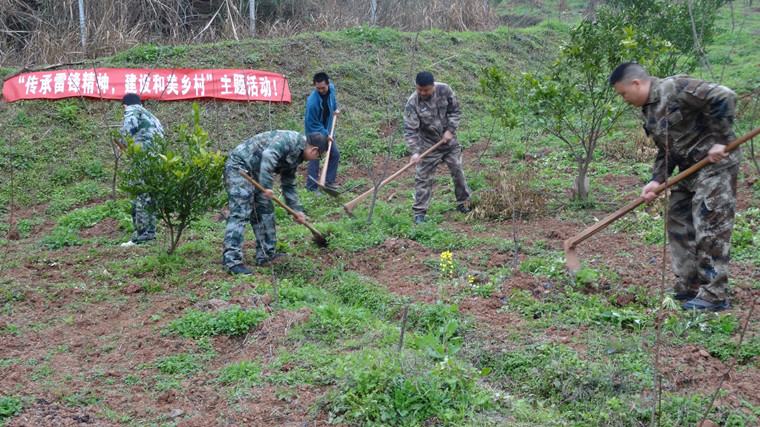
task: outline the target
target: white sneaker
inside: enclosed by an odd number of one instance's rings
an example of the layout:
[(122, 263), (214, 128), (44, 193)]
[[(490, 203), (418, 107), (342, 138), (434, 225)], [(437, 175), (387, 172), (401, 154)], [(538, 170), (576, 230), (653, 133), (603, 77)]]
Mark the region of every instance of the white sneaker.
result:
[(130, 240), (130, 241), (125, 242), (120, 244), (119, 246), (124, 248), (128, 248), (130, 247), (137, 246), (135, 245), (137, 244)]

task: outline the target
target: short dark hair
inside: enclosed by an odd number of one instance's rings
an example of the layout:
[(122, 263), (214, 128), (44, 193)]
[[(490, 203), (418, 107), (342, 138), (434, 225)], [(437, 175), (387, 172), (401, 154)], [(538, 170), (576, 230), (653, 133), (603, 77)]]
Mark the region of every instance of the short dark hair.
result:
[(631, 62), (619, 64), (612, 72), (609, 77), (609, 85), (614, 86), (617, 82), (628, 83), (634, 79), (638, 79), (645, 82), (650, 80), (650, 75), (641, 65)]
[(134, 93), (129, 93), (125, 94), (122, 101), (123, 105), (128, 105), (126, 106), (135, 105), (140, 105), (142, 104), (141, 99), (139, 95)]
[(416, 85), (418, 85), (422, 87), (426, 86), (433, 85), (435, 81), (432, 73), (428, 71), (419, 72), (416, 76), (415, 81)]
[(313, 84), (315, 84), (320, 82), (324, 82), (329, 85), (329, 77), (327, 73), (323, 72), (317, 72), (313, 77)]
[(328, 147), (328, 141), (327, 136), (319, 132), (313, 132), (306, 135), (306, 143), (310, 146), (317, 147), (320, 154), (324, 153)]

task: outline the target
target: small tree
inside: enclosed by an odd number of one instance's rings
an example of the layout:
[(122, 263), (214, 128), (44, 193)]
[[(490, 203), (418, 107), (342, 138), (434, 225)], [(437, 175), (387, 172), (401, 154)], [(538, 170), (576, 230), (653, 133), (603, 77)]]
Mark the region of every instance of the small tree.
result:
[(545, 132), (558, 138), (567, 146), (577, 164), (577, 175), (574, 181), (575, 196), (585, 200), (589, 194), (587, 174), (596, 147), (601, 138), (612, 131), (626, 107), (613, 101), (617, 96), (607, 82), (608, 73), (620, 63), (634, 60), (651, 70), (660, 70), (663, 66), (662, 61), (672, 61), (672, 57), (666, 54), (672, 50), (671, 43), (653, 38), (628, 26), (621, 26), (618, 19), (608, 10), (601, 10), (597, 16), (597, 22), (583, 21), (571, 33), (570, 40), (563, 46), (558, 59), (552, 63), (548, 71), (541, 73), (506, 73), (492, 68), (486, 70), (486, 74), (481, 83), (483, 90), (502, 98), (495, 98), (496, 104), (491, 110), (509, 129), (525, 123), (525, 117), (515, 100), (527, 100), (527, 105), (531, 112), (530, 120)]
[(169, 229), (171, 237), (170, 247), (167, 252), (171, 255), (178, 245), (182, 233), (188, 225), (210, 209), (220, 207), (224, 202), (223, 198), (219, 197), (224, 185), (222, 178), (225, 158), (220, 152), (211, 153), (206, 150), (211, 144), (207, 131), (202, 130), (199, 124), (200, 116), (198, 103), (193, 103), (193, 127), (186, 122), (178, 128), (174, 144), (167, 138), (158, 138), (148, 146), (137, 146), (130, 140), (125, 154), (131, 163), (128, 171), (122, 173), (122, 189), (134, 197), (146, 193), (151, 197), (151, 205), (147, 208), (164, 222)]

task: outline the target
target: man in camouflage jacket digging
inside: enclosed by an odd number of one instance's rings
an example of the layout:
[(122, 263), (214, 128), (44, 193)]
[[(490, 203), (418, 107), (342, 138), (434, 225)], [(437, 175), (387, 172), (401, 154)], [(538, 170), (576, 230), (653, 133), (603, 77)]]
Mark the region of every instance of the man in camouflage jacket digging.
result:
[[(232, 274), (252, 274), (252, 271), (244, 266), (242, 250), (246, 223), (250, 221), (256, 240), (256, 259), (258, 265), (264, 265), (285, 254), (275, 252), (276, 238), (274, 205), (271, 200), (274, 196), (272, 188), (275, 174), (279, 173), (285, 203), (300, 216), (295, 220), (301, 224), (305, 223), (303, 209), (296, 191), (295, 183), (297, 168), (300, 163), (317, 159), (327, 150), (327, 137), (320, 133), (311, 133), (305, 136), (295, 131), (281, 130), (274, 130), (256, 135), (237, 146), (230, 154), (225, 164), (224, 179), (228, 193), (229, 213), (224, 241), (223, 266)], [(244, 171), (267, 190), (262, 193), (238, 172)]]
[(736, 202), (737, 176), (742, 155), (739, 149), (726, 153), (725, 146), (735, 139), (732, 127), (737, 96), (730, 88), (684, 75), (678, 75), (660, 79), (652, 77), (637, 63), (623, 63), (610, 74), (609, 82), (626, 103), (642, 108), (645, 132), (652, 137), (659, 151), (653, 165), (651, 181), (642, 189), (641, 196), (649, 203), (658, 196), (652, 190), (666, 181), (677, 166), (681, 172), (706, 157), (712, 162), (671, 188), (667, 225), (671, 258), (675, 276), (675, 299), (685, 301), (684, 309), (720, 311), (730, 307), (727, 300), (730, 248)]
[[(433, 73), (420, 71), (415, 78), (416, 90), (408, 99), (404, 113), (404, 136), (406, 143), (412, 154), (411, 162), (416, 164), (415, 187), (415, 201), (412, 208), (416, 224), (422, 223), (430, 205), (436, 168), (443, 161), (448, 167), (453, 180), (456, 200), (460, 212), (467, 213), (471, 210), (464, 205), (470, 198), (470, 191), (467, 185), (462, 166), (462, 148), (455, 133), (460, 121), (462, 112), (453, 90), (446, 84), (434, 81)], [(421, 160), (419, 155), (442, 139), (447, 141)]]
[[(163, 138), (164, 130), (158, 119), (142, 106), (139, 94), (130, 93), (123, 96), (124, 120), (119, 132), (124, 136), (133, 138), (134, 144), (148, 149), (156, 136)], [(147, 210), (151, 202), (149, 194), (141, 194), (131, 201), (134, 232), (130, 241), (122, 244), (122, 248), (155, 240), (155, 216)], [(126, 141), (121, 141), (126, 145)]]

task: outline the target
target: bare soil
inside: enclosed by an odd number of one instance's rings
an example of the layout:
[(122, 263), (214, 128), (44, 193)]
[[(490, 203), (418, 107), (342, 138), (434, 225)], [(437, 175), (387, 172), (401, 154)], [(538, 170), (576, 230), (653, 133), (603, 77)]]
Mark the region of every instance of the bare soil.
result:
[[(186, 296), (193, 294), (205, 302), (198, 309), (221, 309), (227, 304), (273, 309), (270, 298), (237, 297), (231, 301), (211, 300), (203, 283), (228, 277), (217, 264), (201, 276), (187, 279), (183, 293), (145, 293), (139, 280), (121, 284), (110, 278), (103, 266), (126, 257), (139, 257), (145, 249), (106, 251), (106, 258), (92, 259), (87, 252), (99, 243), (56, 251), (27, 254), (29, 246), (55, 225), (47, 220), (29, 239), (9, 240), (3, 256), (20, 261), (0, 272), (3, 276), (26, 285), (22, 295), (16, 295), (10, 315), (0, 315), (0, 325), (22, 325), (24, 334), (0, 333), (0, 359), (21, 361), (0, 366), (0, 395), (23, 395), (35, 398), (20, 415), (9, 420), (6, 426), (106, 426), (123, 424), (116, 416), (109, 417), (102, 409), (140, 419), (153, 419), (160, 414), (182, 426), (235, 425), (260, 426), (283, 425), (325, 425), (329, 416), (316, 403), (329, 390), (324, 386), (298, 385), (293, 393), (281, 394), (274, 385), (251, 389), (252, 394), (238, 401), (222, 394), (215, 377), (217, 370), (230, 363), (256, 359), (268, 364), (284, 351), (296, 350), (286, 338), (291, 326), (310, 321), (311, 310), (278, 311), (244, 337), (230, 338), (223, 336), (210, 339), (218, 356), (205, 365), (204, 371), (180, 381), (181, 390), (169, 389), (160, 393), (147, 386), (154, 372), (141, 368), (160, 357), (192, 350), (192, 341), (159, 332), (193, 305)], [(578, 246), (581, 260), (605, 265), (621, 277), (617, 283), (601, 283), (585, 291), (614, 297), (621, 307), (635, 302), (638, 296), (627, 291), (634, 284), (643, 293), (657, 293), (671, 281), (668, 255), (661, 246), (649, 246), (624, 233), (603, 232)], [(348, 269), (374, 279), (395, 294), (432, 304), (447, 290), (436, 285), (437, 272), (422, 262), (437, 258), (440, 254), (411, 240), (391, 239), (357, 254), (334, 253), (334, 260), (343, 259)], [(459, 302), (459, 310), (477, 321), (476, 333), (486, 348), (505, 351), (516, 347), (507, 337), (525, 322), (518, 314), (503, 310), (504, 300), (516, 289), (528, 291), (537, 300), (563, 290), (549, 279), (515, 272), (488, 298), (468, 297)], [(696, 344), (659, 350), (665, 389), (675, 392), (711, 394), (728, 367)], [(518, 221), (519, 236), (529, 242), (546, 241), (550, 250), (561, 251), (563, 240), (583, 230), (588, 224), (546, 216)], [(750, 264), (732, 263), (732, 281), (736, 284), (730, 312), (743, 322), (756, 295), (750, 289), (760, 278), (760, 272)], [(717, 403), (739, 408), (738, 392), (754, 406), (760, 406), (760, 378), (755, 369), (729, 373), (722, 388), (729, 391)], [(583, 340), (589, 329), (547, 328), (544, 339), (571, 345), (583, 355)], [(459, 221), (454, 224), (470, 236), (511, 236), (511, 223), (486, 223), (486, 231), (474, 231), (475, 224)], [(605, 184), (634, 197), (641, 183), (638, 177), (607, 175)], [(119, 237), (115, 221), (109, 219), (81, 232), (82, 237)], [(512, 265), (514, 253), (489, 253), (487, 267)], [(484, 147), (482, 143), (465, 152), (465, 163), (469, 169)], [(753, 193), (743, 184), (739, 190), (739, 209), (746, 208)], [(365, 169), (342, 170), (339, 181), (367, 176)], [(98, 289), (120, 290), (119, 298), (98, 302)], [(455, 251), (458, 260), (477, 259), (477, 251)], [(16, 219), (39, 214), (39, 207), (16, 211)], [(392, 161), (389, 174), (406, 164), (406, 159)], [(616, 208), (592, 213), (599, 219)], [(139, 381), (124, 383), (126, 375), (135, 375)], [(745, 177), (755, 173), (745, 164)], [(46, 377), (43, 365), (53, 369)], [(409, 172), (404, 185), (412, 185)], [(396, 190), (381, 193), (385, 199)], [(484, 269), (473, 263), (471, 271)], [(444, 167), (437, 173), (449, 174)], [(519, 252), (520, 261), (528, 256)]]

